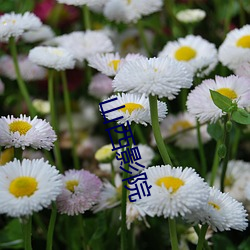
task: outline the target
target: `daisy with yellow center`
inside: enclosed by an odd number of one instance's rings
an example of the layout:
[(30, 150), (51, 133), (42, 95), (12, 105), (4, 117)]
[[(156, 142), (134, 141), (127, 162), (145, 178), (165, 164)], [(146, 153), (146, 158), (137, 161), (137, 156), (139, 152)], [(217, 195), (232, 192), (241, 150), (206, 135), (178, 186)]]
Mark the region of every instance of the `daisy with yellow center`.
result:
[(0, 19), (0, 42), (7, 42), (11, 36), (12, 37), (19, 38), (25, 31), (29, 31), (36, 30), (40, 28), (42, 24), (39, 18), (32, 13), (28, 12), (26, 12), (23, 14), (17, 14), (13, 12), (9, 13), (7, 13), (1, 16)]
[(161, 166), (156, 166), (148, 168), (144, 171), (147, 175), (148, 179), (147, 181), (148, 185), (152, 185), (151, 191), (151, 195), (145, 199), (138, 200), (138, 206), (150, 216), (164, 216), (164, 218), (173, 218), (179, 215), (184, 216), (193, 212), (193, 211), (202, 207), (207, 203), (209, 193), (207, 184), (198, 175), (192, 168), (183, 168), (181, 167), (173, 168), (169, 165), (165, 165)]
[(75, 59), (71, 52), (68, 50), (61, 47), (56, 47), (58, 48), (52, 47), (38, 46), (30, 50), (28, 57), (32, 62), (40, 66), (41, 66), (54, 69), (58, 71), (69, 69), (73, 69), (75, 65)]
[(94, 68), (98, 70), (102, 73), (108, 76), (115, 76), (122, 65), (128, 61), (136, 60), (139, 58), (143, 58), (143, 56), (138, 54), (128, 54), (126, 57), (122, 58), (120, 57), (119, 53), (108, 53), (104, 54), (97, 54), (93, 56), (88, 58), (89, 66)]
[(250, 62), (249, 61), (250, 53), (250, 25), (246, 25), (239, 29), (237, 29), (231, 30), (227, 35), (225, 39), (221, 45), (218, 51), (218, 56), (221, 63), (226, 66), (230, 69), (235, 71), (241, 64)]
[(15, 159), (13, 162), (10, 162), (0, 168), (0, 177), (2, 181), (0, 183), (0, 191), (2, 195), (2, 201), (0, 205), (0, 213), (6, 214), (13, 217), (20, 217), (29, 215), (49, 206), (61, 192), (62, 184), (61, 176), (54, 166), (50, 165), (42, 159), (36, 160), (29, 160), (25, 159), (21, 162)]
[[(196, 125), (196, 121), (195, 117), (191, 114), (187, 112), (183, 112), (183, 113), (174, 114), (170, 114), (166, 116), (166, 118), (162, 121), (160, 125), (161, 133), (163, 137), (163, 139), (169, 138), (172, 136), (174, 136), (173, 140), (175, 145), (180, 148), (185, 149), (191, 149), (196, 148), (198, 147), (198, 143)], [(200, 129), (202, 142), (204, 143), (208, 142), (211, 138), (207, 132), (207, 125), (203, 125)], [(155, 144), (155, 139), (154, 141), (153, 136), (151, 136), (152, 140), (152, 143)]]
[(146, 0), (148, 1), (140, 0), (109, 0), (104, 6), (104, 15), (107, 19), (112, 21), (128, 23), (132, 22), (136, 22), (144, 15), (148, 15), (161, 9), (163, 2), (162, 0)]
[(216, 91), (221, 94), (229, 98), (237, 103), (238, 107), (245, 108), (250, 106), (250, 97), (249, 99), (250, 91), (250, 78), (243, 77), (232, 75), (228, 77), (224, 77), (216, 76), (215, 80), (209, 79), (210, 80), (205, 80), (198, 86), (188, 95), (187, 106), (189, 112), (198, 118), (200, 122), (215, 122), (224, 115), (224, 112), (215, 105), (212, 100), (210, 93), (210, 89)]
[(227, 193), (222, 193), (220, 190), (213, 187), (214, 188), (209, 188), (210, 193), (207, 204), (201, 208), (199, 212), (188, 215), (186, 218), (189, 222), (201, 223), (205, 223), (211, 226), (212, 229), (216, 232), (217, 230), (220, 231), (230, 230), (233, 229), (241, 231), (245, 230), (248, 225), (247, 221), (247, 213), (242, 204), (234, 199)]
[(101, 180), (96, 176), (88, 171), (82, 170), (69, 170), (64, 173), (63, 179), (63, 184), (64, 186), (61, 193), (57, 198), (57, 207), (59, 212), (63, 214), (71, 215), (75, 215), (82, 214), (87, 210), (91, 209), (97, 201), (99, 197), (102, 184)]
[(49, 150), (53, 147), (53, 144), (56, 139), (56, 135), (49, 123), (44, 120), (40, 119), (36, 117), (32, 119), (30, 117), (26, 117), (26, 115), (20, 115), (19, 119), (12, 116), (2, 117), (0, 119), (0, 128), (2, 132), (0, 134), (0, 145), (7, 148), (12, 147), (20, 148), (24, 149), (25, 147), (42, 148)]
[[(108, 110), (113, 109), (120, 106), (124, 105), (126, 106), (122, 108), (106, 114), (107, 119), (113, 119), (117, 117), (123, 116), (124, 117), (117, 121), (119, 124), (124, 123), (125, 125), (127, 121), (131, 123), (132, 122), (138, 123), (142, 124), (146, 126), (148, 122), (150, 124), (151, 124), (151, 120), (149, 107), (149, 103), (148, 98), (144, 95), (133, 94), (129, 94), (121, 93), (123, 94), (114, 95), (107, 99), (107, 100), (115, 98), (118, 98), (115, 101), (105, 104), (105, 110)], [(158, 112), (159, 120), (161, 120), (166, 116), (167, 110), (166, 104), (162, 102), (158, 101)]]
[(159, 54), (160, 57), (165, 57), (167, 56), (184, 63), (195, 73), (199, 76), (208, 75), (215, 67), (217, 63), (217, 51), (215, 45), (207, 41), (199, 36), (189, 35), (184, 38), (181, 38), (176, 41), (168, 42), (163, 49)]

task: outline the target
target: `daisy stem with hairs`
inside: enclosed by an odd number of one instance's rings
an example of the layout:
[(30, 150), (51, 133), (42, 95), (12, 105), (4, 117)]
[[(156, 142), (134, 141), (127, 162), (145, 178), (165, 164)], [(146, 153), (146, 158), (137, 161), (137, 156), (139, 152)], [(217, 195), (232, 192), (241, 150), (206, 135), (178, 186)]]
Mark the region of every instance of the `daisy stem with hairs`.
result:
[(85, 4), (82, 6), (82, 10), (83, 20), (85, 30), (91, 30), (91, 25), (90, 14), (88, 6)]
[(164, 164), (168, 164), (172, 166), (172, 162), (170, 158), (167, 150), (163, 139), (161, 133), (160, 129), (158, 116), (157, 101), (157, 96), (153, 96), (151, 95), (149, 96), (150, 110), (152, 125), (152, 127), (156, 143), (161, 156), (163, 160)]
[(22, 229), (24, 244), (24, 249), (27, 250), (32, 250), (31, 240), (32, 228), (32, 218), (30, 215), (29, 217), (22, 219), (21, 226), (22, 224)]
[(209, 225), (205, 224), (203, 225), (202, 225), (199, 235), (198, 239), (198, 243), (196, 249), (196, 250), (200, 250), (204, 249), (203, 247), (205, 240), (206, 233), (208, 228), (208, 226)]
[(10, 37), (9, 41), (9, 45), (12, 57), (15, 70), (16, 73), (18, 86), (23, 97), (26, 103), (30, 114), (32, 118), (36, 115), (36, 112), (33, 106), (31, 101), (30, 96), (21, 75), (19, 65), (18, 63), (17, 50), (14, 37)]
[(215, 150), (213, 162), (212, 169), (211, 173), (210, 186), (213, 186), (214, 184), (214, 182), (217, 172), (220, 160), (220, 158), (218, 154), (218, 150), (221, 143), (219, 140), (218, 140), (216, 144), (216, 148)]
[[(57, 121), (55, 113), (54, 93), (53, 76), (54, 71), (50, 69), (48, 73), (48, 93), (49, 97), (48, 98), (50, 103), (51, 117), (51, 123), (57, 135), (58, 135), (58, 131), (57, 130), (58, 126), (57, 125)], [(57, 139), (54, 144), (54, 151), (56, 162), (56, 164), (59, 170), (62, 172), (63, 169), (62, 166), (61, 154), (59, 146), (59, 142)]]
[(53, 248), (53, 237), (55, 224), (56, 220), (57, 212), (55, 203), (53, 201), (52, 206), (51, 214), (48, 230), (47, 235), (46, 250), (52, 250)]
[(168, 221), (169, 227), (170, 237), (172, 250), (178, 250), (179, 248), (177, 236), (176, 231), (176, 222), (174, 218), (173, 219), (169, 218)]
[(137, 23), (137, 28), (144, 47), (146, 51), (148, 56), (150, 57), (151, 53), (149, 45), (144, 31), (143, 25), (141, 20), (140, 19)]
[(198, 143), (199, 153), (201, 162), (201, 166), (200, 173), (203, 178), (205, 178), (207, 170), (207, 166), (206, 161), (204, 149), (201, 137), (200, 126), (200, 124), (198, 120), (196, 122), (197, 126), (196, 127), (197, 131)]
[(76, 149), (76, 140), (74, 131), (73, 127), (72, 118), (71, 105), (70, 100), (70, 96), (68, 88), (67, 79), (65, 71), (61, 71), (61, 76), (63, 87), (64, 102), (66, 113), (67, 118), (68, 122), (69, 130), (71, 138), (72, 146), (72, 152), (74, 167), (75, 169), (79, 169), (80, 167), (79, 160), (77, 156)]
[(227, 122), (231, 120), (230, 119), (229, 115), (226, 115), (224, 118), (224, 143), (226, 151), (225, 156), (223, 160), (222, 170), (220, 182), (220, 188), (221, 192), (224, 192), (224, 185), (225, 179), (227, 168), (228, 163), (229, 159), (230, 139), (230, 129), (228, 132), (227, 126)]

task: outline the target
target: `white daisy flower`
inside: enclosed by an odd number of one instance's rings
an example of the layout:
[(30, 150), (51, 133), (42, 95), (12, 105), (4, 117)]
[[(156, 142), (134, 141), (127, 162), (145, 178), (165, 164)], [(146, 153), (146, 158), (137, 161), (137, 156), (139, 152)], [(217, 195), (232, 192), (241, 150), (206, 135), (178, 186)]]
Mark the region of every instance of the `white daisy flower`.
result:
[(233, 30), (228, 33), (224, 41), (220, 47), (218, 51), (218, 53), (219, 61), (224, 65), (228, 67), (229, 69), (234, 70), (241, 64), (245, 62), (249, 62), (250, 54), (250, 25), (246, 25), (242, 27), (243, 28)]
[(105, 54), (97, 54), (93, 56), (88, 58), (89, 66), (98, 70), (102, 73), (108, 76), (112, 76), (116, 75), (118, 71), (126, 61), (130, 61), (139, 59), (140, 58), (145, 58), (141, 55), (137, 54), (128, 54), (125, 58), (121, 58), (119, 54), (120, 53), (107, 53)]
[(179, 93), (181, 88), (191, 88), (193, 76), (192, 72), (185, 67), (184, 63), (178, 62), (172, 59), (167, 57), (161, 58), (141, 58), (137, 60), (127, 61), (124, 65), (119, 71), (115, 77), (113, 83), (114, 91), (130, 92), (131, 93), (158, 95), (160, 97), (166, 97), (169, 99), (174, 99), (177, 94)]
[(13, 12), (9, 13), (7, 13), (1, 16), (0, 19), (0, 42), (7, 42), (11, 36), (12, 37), (18, 38), (26, 31), (39, 29), (42, 24), (39, 18), (32, 13), (28, 12), (26, 12), (23, 14), (17, 14)]
[(245, 62), (239, 65), (234, 71), (236, 75), (241, 76), (249, 77), (250, 79), (250, 60), (249, 62)]
[(216, 233), (217, 230), (222, 231), (233, 229), (241, 231), (245, 230), (248, 225), (247, 221), (247, 213), (242, 204), (234, 199), (227, 193), (223, 193), (219, 190), (213, 187), (214, 188), (210, 188), (210, 195), (207, 203), (204, 207), (200, 209), (200, 211), (187, 216), (188, 221), (193, 221), (197, 223), (201, 221), (202, 223), (206, 223), (211, 226), (211, 227)]
[(90, 7), (96, 7), (96, 6), (98, 7), (104, 5), (104, 2), (105, 4), (106, 0), (57, 0), (58, 3), (66, 4), (68, 5), (81, 6), (86, 5)]
[[(147, 126), (147, 123), (151, 124), (150, 110), (148, 98), (144, 95), (133, 94), (129, 94), (121, 93), (122, 94), (113, 95), (109, 98), (103, 101), (107, 101), (116, 98), (118, 99), (104, 104), (104, 111), (106, 111), (125, 105), (125, 107), (105, 114), (106, 118), (110, 120), (123, 116), (124, 117), (116, 121), (119, 124), (125, 124), (125, 126), (128, 121), (130, 124), (133, 122)], [(159, 121), (166, 117), (167, 111), (167, 107), (164, 102), (158, 101), (158, 111)]]
[(26, 117), (26, 115), (20, 115), (19, 119), (12, 116), (2, 117), (0, 119), (0, 146), (4, 146), (6, 148), (13, 147), (25, 149), (25, 147), (32, 147), (36, 149), (39, 148), (43, 148), (49, 151), (53, 146), (53, 144), (57, 137), (54, 131), (48, 122), (45, 121), (36, 117), (32, 119), (30, 117)]
[[(245, 188), (250, 181), (250, 164), (249, 162), (245, 162), (241, 160), (232, 160), (228, 162), (228, 164), (224, 182), (224, 191), (229, 193), (233, 198), (239, 201), (244, 202), (246, 201), (246, 197), (244, 192)], [(217, 173), (214, 185), (217, 188), (221, 187), (220, 186), (220, 178), (222, 170), (222, 165), (219, 169), (218, 173)]]
[(250, 200), (250, 183), (248, 183), (245, 188), (244, 193), (247, 200)]
[[(137, 146), (141, 156), (141, 159), (137, 160), (136, 162), (147, 168), (149, 167), (155, 155), (155, 154), (152, 148), (146, 145), (140, 144), (139, 144), (135, 146)], [(130, 163), (131, 166), (137, 169), (138, 169), (138, 171), (132, 168), (129, 168), (129, 171), (132, 172), (132, 175), (135, 175), (142, 171), (145, 168), (140, 167), (133, 162), (134, 163)], [(122, 160), (118, 160), (115, 158), (112, 162), (116, 172), (121, 172), (124, 171), (120, 168)], [(103, 171), (110, 173), (111, 173), (111, 164), (109, 163), (107, 164), (99, 164), (99, 168)], [(117, 156), (121, 155), (122, 150), (118, 148), (117, 152), (119, 155)], [(135, 147), (133, 144), (131, 148), (133, 148)], [(122, 164), (122, 167), (124, 167), (124, 164)]]
[(250, 97), (249, 99), (250, 91), (250, 78), (241, 77), (233, 75), (226, 77), (215, 76), (215, 80), (209, 79), (204, 81), (193, 90), (189, 93), (187, 101), (187, 108), (190, 113), (198, 118), (200, 122), (205, 122), (209, 121), (213, 123), (217, 121), (221, 117), (226, 114), (214, 104), (210, 94), (210, 89), (216, 91), (221, 94), (231, 99), (237, 103), (238, 107), (244, 108), (250, 106)]
[(20, 217), (30, 215), (47, 207), (52, 203), (61, 192), (62, 186), (61, 176), (56, 168), (50, 165), (42, 159), (36, 160), (29, 160), (25, 159), (21, 162), (15, 159), (13, 162), (8, 163), (0, 168), (0, 196), (1, 194), (0, 213), (15, 217)]
[(183, 168), (181, 167), (173, 168), (169, 165), (165, 165), (163, 166), (156, 166), (148, 168), (144, 172), (146, 173), (148, 186), (152, 184), (152, 188), (150, 190), (151, 196), (143, 198), (137, 201), (137, 203), (148, 215), (153, 216), (164, 216), (164, 218), (173, 218), (179, 215), (183, 216), (201, 208), (205, 205), (208, 199), (209, 193), (208, 185), (198, 175), (192, 168)]
[(109, 181), (105, 180), (101, 189), (101, 192), (99, 196), (99, 200), (98, 200), (96, 205), (94, 205), (93, 209), (94, 213), (108, 209), (112, 208), (120, 204), (121, 203), (122, 189), (122, 182), (121, 178), (119, 174), (116, 174), (115, 177), (114, 184), (116, 185), (112, 185)]
[(42, 25), (39, 29), (31, 31), (26, 31), (28, 32), (23, 33), (22, 38), (25, 42), (31, 43), (45, 41), (53, 38), (55, 35), (54, 31), (52, 30), (50, 26), (46, 25)]
[[(160, 123), (160, 127), (163, 139), (170, 137), (174, 135), (176, 135), (174, 139), (175, 141), (175, 145), (180, 148), (185, 149), (190, 149), (197, 148), (198, 146), (197, 131), (196, 126), (197, 126), (195, 117), (190, 114), (187, 112), (182, 112), (184, 113), (179, 113), (175, 115), (171, 114), (170, 114)], [(208, 142), (211, 138), (207, 132), (207, 125), (202, 125), (200, 128), (202, 142), (204, 143)], [(155, 142), (153, 134), (151, 136), (153, 145), (156, 145)], [(186, 129), (190, 129), (188, 131), (184, 132)]]
[(103, 53), (112, 52), (114, 48), (111, 39), (102, 31), (91, 31), (89, 30), (85, 32), (78, 31), (70, 33), (65, 35), (59, 36), (53, 39), (52, 42), (53, 43), (70, 51), (78, 61), (82, 62), (85, 59), (98, 53)]
[[(141, 207), (137, 205), (136, 202), (131, 202), (128, 200), (127, 199), (126, 208), (126, 219), (127, 229), (130, 230), (131, 226), (132, 223), (136, 220), (142, 221), (143, 220), (146, 226), (149, 227), (149, 225), (147, 221), (146, 220), (146, 214), (143, 209), (139, 208)], [(121, 217), (120, 218), (121, 220)]]
[[(19, 55), (18, 58), (18, 62), (21, 75), (24, 81), (31, 81), (44, 80), (47, 76), (47, 70), (44, 68), (37, 65), (30, 60), (29, 59), (26, 55)], [(16, 80), (17, 78), (15, 69), (12, 57), (8, 55), (5, 55), (0, 58), (0, 74), (12, 80)]]
[(199, 36), (189, 35), (184, 38), (180, 38), (176, 41), (169, 42), (164, 46), (163, 50), (159, 53), (159, 57), (165, 57), (167, 56), (181, 62), (185, 63), (186, 66), (190, 68), (193, 72), (199, 76), (207, 75), (214, 69), (218, 62), (217, 55), (217, 51), (215, 45), (211, 43)]
[(108, 19), (112, 21), (129, 23), (138, 21), (143, 15), (148, 15), (152, 13), (156, 12), (160, 10), (163, 4), (163, 0), (150, 0), (146, 1), (140, 0), (109, 0), (104, 7), (104, 16)]
[(206, 12), (200, 9), (185, 9), (180, 11), (176, 14), (176, 18), (181, 22), (186, 23), (193, 23), (202, 21), (206, 16)]
[(63, 48), (57, 47), (58, 48), (52, 47), (39, 46), (30, 50), (28, 58), (33, 62), (41, 66), (47, 67), (48, 68), (52, 68), (58, 71), (63, 70), (69, 69), (73, 69), (75, 65), (75, 60), (72, 54), (67, 50)]

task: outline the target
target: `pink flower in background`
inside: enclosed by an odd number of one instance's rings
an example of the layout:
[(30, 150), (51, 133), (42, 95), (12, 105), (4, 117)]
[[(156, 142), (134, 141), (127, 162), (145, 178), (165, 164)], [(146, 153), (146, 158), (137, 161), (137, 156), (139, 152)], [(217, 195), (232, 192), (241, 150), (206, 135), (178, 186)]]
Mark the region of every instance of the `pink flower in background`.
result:
[(98, 200), (102, 183), (100, 179), (96, 176), (88, 171), (82, 170), (72, 170), (65, 171), (63, 178), (63, 184), (64, 186), (61, 194), (57, 198), (57, 207), (59, 212), (63, 214), (72, 215), (77, 215), (86, 211), (93, 207), (93, 206)]

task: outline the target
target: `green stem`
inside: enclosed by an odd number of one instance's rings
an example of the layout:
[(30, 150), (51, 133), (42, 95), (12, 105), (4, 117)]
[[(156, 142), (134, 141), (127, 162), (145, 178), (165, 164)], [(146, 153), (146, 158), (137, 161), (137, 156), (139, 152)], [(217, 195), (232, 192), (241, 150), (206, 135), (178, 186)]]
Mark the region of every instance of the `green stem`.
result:
[(14, 37), (11, 37), (9, 40), (9, 45), (13, 61), (15, 70), (16, 73), (18, 86), (21, 93), (27, 105), (30, 114), (33, 118), (36, 114), (36, 112), (32, 104), (29, 93), (23, 80), (21, 75), (19, 66), (18, 61), (17, 54), (17, 50)]
[[(199, 239), (200, 231), (201, 231), (198, 225), (197, 225), (193, 227)], [(211, 250), (210, 246), (209, 246), (207, 241), (204, 241), (203, 245), (205, 250)]]
[(203, 178), (205, 178), (207, 170), (207, 166), (206, 161), (204, 149), (201, 136), (200, 128), (200, 124), (198, 120), (197, 119), (196, 125), (197, 123), (197, 134), (198, 140), (199, 152), (201, 163), (201, 168), (200, 173)]
[(169, 218), (168, 220), (169, 226), (170, 238), (171, 242), (172, 250), (177, 250), (179, 249), (177, 236), (176, 231), (176, 224), (175, 219), (173, 219)]
[(52, 250), (53, 244), (53, 238), (54, 230), (57, 214), (56, 206), (54, 202), (52, 204), (52, 208), (50, 220), (47, 234), (47, 239), (46, 250)]
[(140, 19), (137, 23), (137, 28), (144, 47), (147, 53), (147, 57), (148, 55), (150, 58), (151, 54), (150, 48), (149, 46), (146, 35), (145, 34), (144, 29), (142, 23), (142, 22)]
[(78, 215), (79, 228), (80, 234), (80, 238), (82, 242), (82, 246), (84, 250), (85, 249), (87, 250), (88, 248), (87, 235), (86, 237), (85, 231), (86, 227), (86, 223), (84, 222), (82, 214)]
[(32, 250), (31, 240), (32, 228), (32, 218), (30, 215), (28, 218), (24, 218), (22, 221), (21, 226), (22, 224), (22, 228), (24, 243), (24, 249), (27, 250)]
[(205, 243), (205, 238), (208, 227), (208, 226), (209, 225), (205, 224), (203, 225), (202, 225), (199, 236), (198, 240), (198, 244), (197, 245), (196, 250), (201, 250), (203, 249), (204, 241)]
[(19, 160), (22, 160), (22, 156), (23, 152), (22, 148), (14, 148), (14, 157)]
[[(126, 219), (126, 213), (127, 195), (127, 189), (123, 186), (127, 185), (127, 181), (124, 181), (122, 185), (123, 185), (122, 189), (122, 193), (121, 212), (121, 250), (128, 250), (129, 248), (128, 232), (127, 228)], [(122, 179), (124, 179), (128, 178), (129, 173), (128, 173), (124, 171), (123, 170)], [(129, 147), (126, 148), (131, 148), (132, 144), (132, 140), (133, 139), (129, 138)], [(128, 163), (123, 167), (127, 170), (129, 170), (129, 163)], [(133, 134), (134, 128), (134, 124), (131, 124), (131, 130)], [(121, 135), (119, 132), (118, 136), (120, 137)]]
[(83, 19), (85, 30), (91, 30), (91, 25), (90, 14), (88, 6), (85, 4), (82, 6), (82, 11)]
[(61, 75), (63, 87), (64, 101), (65, 108), (66, 110), (66, 114), (68, 122), (69, 128), (72, 144), (72, 152), (74, 167), (75, 169), (79, 169), (80, 167), (79, 160), (77, 156), (76, 149), (76, 140), (74, 131), (73, 127), (72, 118), (71, 105), (70, 100), (70, 96), (68, 88), (67, 80), (66, 76), (65, 71), (61, 71)]
[(217, 141), (216, 148), (215, 150), (213, 162), (212, 169), (210, 182), (210, 186), (213, 186), (214, 184), (214, 183), (216, 176), (220, 160), (218, 153), (218, 150), (221, 143), (220, 141)]
[(226, 154), (223, 160), (222, 172), (221, 175), (220, 184), (220, 188), (221, 192), (224, 192), (224, 185), (225, 179), (227, 168), (228, 163), (229, 159), (229, 155), (230, 139), (230, 135), (227, 129), (226, 125), (228, 120), (230, 120), (228, 116), (229, 115), (226, 115), (224, 121), (224, 142), (226, 149)]
[(152, 126), (153, 131), (156, 143), (161, 156), (163, 160), (164, 164), (170, 164), (172, 167), (172, 162), (170, 158), (167, 150), (163, 139), (161, 133), (159, 123), (158, 115), (157, 100), (157, 96), (153, 96), (151, 95), (149, 96), (150, 110)]
[[(48, 98), (50, 103), (51, 119), (51, 124), (55, 131), (57, 135), (59, 134), (57, 130), (57, 121), (55, 111), (54, 94), (53, 75), (54, 71), (53, 70), (49, 70), (48, 77), (48, 93), (49, 97)], [(61, 172), (63, 171), (62, 165), (61, 154), (59, 144), (59, 140), (57, 139), (54, 144), (54, 151), (56, 163), (56, 165)]]
[(246, 23), (246, 18), (244, 10), (243, 1), (242, 0), (238, 0), (240, 7), (240, 25), (241, 27), (245, 25)]
[(235, 127), (235, 134), (232, 147), (232, 155), (231, 153), (232, 159), (233, 159), (237, 157), (238, 147), (241, 135), (241, 131), (236, 125)]

